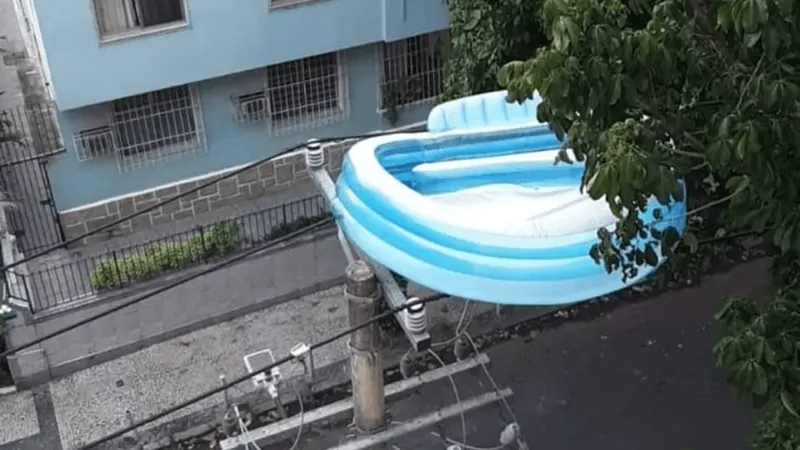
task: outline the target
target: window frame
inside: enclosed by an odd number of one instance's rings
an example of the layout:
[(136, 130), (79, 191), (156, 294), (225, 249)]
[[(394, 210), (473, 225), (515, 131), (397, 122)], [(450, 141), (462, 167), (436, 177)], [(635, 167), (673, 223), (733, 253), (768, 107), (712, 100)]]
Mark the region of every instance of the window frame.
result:
[[(435, 67), (432, 73), (440, 72), (439, 79), (440, 84), (444, 66), (447, 56), (446, 50), (449, 40), (449, 29), (417, 35), (394, 41), (380, 43), (377, 48), (376, 62), (378, 75), (377, 96), (378, 103), (376, 113), (381, 114), (387, 113), (388, 107), (384, 104), (385, 94), (385, 89), (389, 84), (397, 82), (400, 78), (388, 80), (386, 72), (387, 60), (387, 46), (394, 45), (400, 45), (402, 50), (394, 54), (404, 55), (401, 66), (405, 78), (409, 77), (408, 72), (410, 54), (408, 48), (413, 39), (425, 37), (429, 38), (428, 47), (433, 50), (440, 45), (440, 52), (438, 56), (441, 60), (439, 67)], [(434, 102), (441, 92), (438, 92), (434, 95), (393, 106), (398, 109), (426, 104)], [(410, 76), (424, 79), (428, 75), (427, 71)], [(429, 52), (427, 57), (433, 56), (433, 52)]]
[[(202, 106), (198, 88), (195, 84), (186, 84), (105, 102), (106, 119), (104, 123), (89, 127), (73, 133), (73, 141), (77, 159), (82, 162), (114, 156), (120, 172), (127, 172), (164, 163), (185, 156), (205, 153), (207, 149), (205, 125), (203, 121)], [(157, 94), (176, 88), (185, 88), (186, 96), (182, 98), (175, 96), (168, 100), (158, 102)], [(147, 100), (144, 104), (130, 103), (123, 108), (115, 108), (115, 102), (140, 100), (144, 95)], [(168, 101), (176, 104), (168, 110), (163, 109)], [(133, 144), (125, 142), (132, 137), (138, 141)], [(183, 120), (180, 116), (187, 113), (191, 119)], [(164, 130), (165, 123), (169, 132), (158, 134)], [(146, 127), (144, 132), (136, 132), (142, 127)], [(102, 149), (98, 145), (102, 142), (106, 143)]]
[[(146, 27), (138, 26), (117, 32), (104, 33), (100, 14), (101, 10), (98, 6), (99, 3), (110, 1), (108, 0), (89, 0), (94, 18), (95, 27), (99, 44), (106, 44), (138, 37), (173, 31), (185, 28), (190, 25), (189, 16), (189, 6), (187, 0), (173, 0), (179, 2), (183, 19), (179, 21), (175, 21)], [(134, 13), (133, 2), (137, 3), (141, 0), (124, 0), (126, 20), (132, 20), (131, 17)]]
[[(349, 98), (347, 68), (345, 54), (340, 51), (321, 54), (277, 64), (266, 68), (264, 88), (267, 110), (266, 118), (271, 132), (294, 131), (311, 127), (320, 123), (334, 120), (337, 121), (347, 117), (349, 113)], [(324, 57), (331, 54), (335, 59), (335, 108), (324, 109), (321, 111), (333, 111), (333, 113), (322, 117), (316, 117), (313, 108), (295, 115), (275, 120), (274, 102), (273, 95), (276, 90), (291, 90), (292, 83), (287, 83), (282, 86), (272, 86), (269, 71), (272, 68), (285, 64), (299, 63), (308, 59)], [(309, 77), (299, 82), (305, 85), (316, 78), (328, 78), (327, 74), (322, 77)], [(309, 66), (303, 66), (304, 70)]]

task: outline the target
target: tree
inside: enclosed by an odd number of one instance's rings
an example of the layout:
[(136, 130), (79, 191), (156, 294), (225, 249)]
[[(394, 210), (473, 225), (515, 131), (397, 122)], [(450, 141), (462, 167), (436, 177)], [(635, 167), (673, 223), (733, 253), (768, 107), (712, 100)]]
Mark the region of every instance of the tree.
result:
[[(715, 358), (730, 382), (764, 412), (753, 443), (758, 450), (800, 449), (800, 258), (800, 152), (796, 148), (800, 143), (800, 5), (789, 0), (543, 0), (539, 18), (552, 43), (540, 49), (533, 58), (509, 63), (498, 73), (501, 84), (509, 89), (510, 100), (523, 100), (538, 90), (544, 100), (538, 110), (539, 119), (548, 122), (555, 133), (565, 136), (577, 159), (587, 163), (582, 185), (594, 199), (604, 198), (618, 218), (616, 232), (601, 234), (591, 253), (611, 271), (620, 269), (625, 277), (634, 274), (639, 263), (653, 263), (657, 254), (676, 255), (694, 251), (700, 238), (755, 232), (762, 236), (773, 259), (778, 291), (766, 304), (732, 298), (717, 316), (727, 332), (714, 349)], [(638, 219), (647, 199), (654, 195), (663, 203), (683, 196), (682, 182), (686, 182), (693, 220), (681, 245), (676, 232), (655, 233)], [(644, 249), (632, 248), (631, 241), (638, 235), (651, 234), (662, 242)], [(647, 18), (641, 21), (631, 20), (634, 15)]]
[(451, 12), (451, 43), (450, 54), (445, 66), (445, 74), (443, 99), (447, 100), (498, 89), (497, 74), (504, 63), (511, 60), (533, 57), (538, 46), (543, 45), (546, 39), (537, 16), (539, 2), (528, 0), (448, 0), (448, 6)]

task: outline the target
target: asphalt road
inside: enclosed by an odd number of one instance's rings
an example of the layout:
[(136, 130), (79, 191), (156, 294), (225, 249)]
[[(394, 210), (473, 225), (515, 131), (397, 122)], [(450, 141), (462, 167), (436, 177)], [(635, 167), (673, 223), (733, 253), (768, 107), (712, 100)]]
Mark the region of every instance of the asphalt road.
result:
[[(738, 400), (713, 364), (711, 349), (719, 336), (712, 319), (726, 295), (764, 295), (768, 292), (766, 262), (762, 260), (738, 266), (730, 272), (704, 280), (698, 287), (670, 292), (643, 302), (622, 307), (590, 321), (564, 324), (560, 327), (500, 344), (487, 350), (492, 362), (490, 370), (500, 387), (511, 387), (515, 393), (510, 402), (530, 449), (565, 450), (743, 450), (749, 448), (754, 416), (748, 405)], [(411, 396), (388, 406), (393, 419), (401, 422), (454, 401), (452, 386), (446, 381), (425, 386)], [(487, 448), (497, 446), (499, 433), (509, 417), (500, 405), (492, 405), (465, 416), (469, 445)], [(348, 431), (325, 429), (306, 430), (299, 447), (305, 449), (328, 448), (341, 442)], [(442, 442), (426, 433), (420, 432), (391, 443), (394, 450), (429, 450), (446, 448)], [(455, 380), (461, 399), (482, 393), (491, 388), (481, 373), (456, 375)], [(453, 439), (462, 440), (461, 421), (454, 418), (438, 430)], [(286, 442), (273, 448), (288, 449)]]

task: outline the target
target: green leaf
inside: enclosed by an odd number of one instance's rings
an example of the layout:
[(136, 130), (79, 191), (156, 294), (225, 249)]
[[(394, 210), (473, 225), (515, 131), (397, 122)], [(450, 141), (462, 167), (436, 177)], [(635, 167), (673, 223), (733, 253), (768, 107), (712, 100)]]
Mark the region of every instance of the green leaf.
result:
[(483, 17), (483, 12), (479, 9), (472, 10), (468, 21), (464, 25), (464, 31), (473, 31), (481, 21)]
[(718, 134), (719, 138), (725, 140), (729, 138), (730, 132), (731, 116), (725, 116), (721, 122), (718, 130)]
[(757, 32), (750, 33), (746, 33), (744, 37), (744, 42), (746, 47), (748, 48), (752, 48), (758, 43), (761, 38), (761, 31), (757, 31)]
[(723, 3), (717, 10), (717, 24), (721, 27), (725, 29), (731, 28), (732, 20), (731, 11), (729, 3)]
[(621, 76), (618, 75), (614, 77), (614, 82), (613, 87), (609, 101), (609, 104), (613, 106), (618, 102), (621, 96), (622, 90), (622, 85)]
[(780, 395), (780, 399), (783, 406), (786, 411), (790, 414), (796, 418), (800, 418), (800, 415), (797, 411), (792, 404), (791, 397), (786, 391), (782, 391)]
[(742, 133), (737, 144), (736, 149), (736, 155), (739, 160), (744, 160), (747, 154), (747, 147), (748, 143), (749, 133)]
[(687, 231), (684, 232), (683, 241), (689, 248), (690, 253), (696, 253), (698, 249), (699, 245), (698, 239), (694, 233)]
[(644, 253), (644, 257), (646, 264), (655, 267), (658, 263), (658, 256), (653, 247), (649, 242), (645, 247)]
[(754, 362), (749, 363), (753, 368), (753, 380), (752, 387), (753, 393), (757, 396), (763, 396), (767, 394), (769, 387), (768, 379), (766, 374), (762, 366)]

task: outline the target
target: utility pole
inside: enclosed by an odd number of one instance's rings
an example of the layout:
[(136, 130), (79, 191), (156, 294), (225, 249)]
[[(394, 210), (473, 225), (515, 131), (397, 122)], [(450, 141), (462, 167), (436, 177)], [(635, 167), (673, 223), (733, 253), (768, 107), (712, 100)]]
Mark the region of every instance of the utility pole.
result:
[[(351, 379), (353, 395), (354, 423), (358, 430), (364, 432), (375, 432), (385, 426), (385, 406), (382, 356), (380, 350), (380, 332), (377, 322), (351, 333), (349, 343), (351, 366)], [(380, 290), (377, 278), (370, 266), (364, 260), (357, 260), (347, 265), (345, 294), (348, 302), (349, 320), (350, 327), (357, 327), (379, 315)]]

